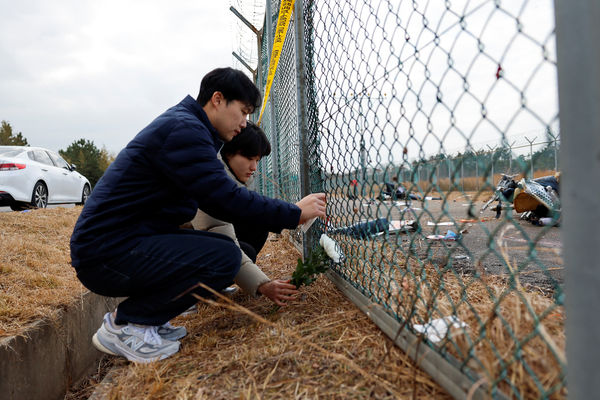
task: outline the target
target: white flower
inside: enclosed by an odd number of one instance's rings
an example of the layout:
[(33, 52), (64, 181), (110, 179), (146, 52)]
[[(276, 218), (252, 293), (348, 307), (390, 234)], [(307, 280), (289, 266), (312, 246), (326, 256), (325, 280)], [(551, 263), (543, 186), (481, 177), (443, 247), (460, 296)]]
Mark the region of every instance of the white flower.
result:
[(335, 263), (339, 263), (344, 258), (343, 254), (340, 249), (339, 245), (332, 239), (325, 234), (322, 234), (320, 238), (320, 244), (324, 249), (326, 253)]

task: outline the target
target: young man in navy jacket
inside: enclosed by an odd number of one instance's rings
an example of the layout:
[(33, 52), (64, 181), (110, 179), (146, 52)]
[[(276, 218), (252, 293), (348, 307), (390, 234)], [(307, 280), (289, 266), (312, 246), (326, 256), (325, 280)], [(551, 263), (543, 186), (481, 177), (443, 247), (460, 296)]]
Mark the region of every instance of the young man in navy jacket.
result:
[[(219, 219), (234, 223), (258, 224), (273, 232), (294, 228), (312, 218), (325, 216), (325, 195), (321, 193), (309, 195), (294, 205), (283, 201), (264, 197), (239, 186), (228, 177), (216, 155), (223, 143), (232, 139), (246, 124), (247, 116), (260, 106), (260, 93), (253, 83), (240, 71), (229, 68), (212, 70), (203, 78), (197, 100), (188, 96), (158, 117), (138, 134), (119, 154), (98, 182), (82, 211), (71, 238), (71, 259), (79, 279), (88, 289), (103, 296), (126, 297), (114, 313), (107, 313), (100, 328), (93, 337), (93, 343), (99, 350), (112, 354), (124, 356), (131, 361), (146, 362), (167, 358), (179, 350), (179, 341), (186, 333), (185, 328), (172, 326), (167, 322), (197, 302), (193, 294), (204, 296), (210, 295), (200, 284), (219, 292), (231, 284), (240, 266), (241, 252), (232, 240), (225, 236), (208, 232), (178, 229), (180, 225), (193, 219), (198, 208)], [(295, 292), (288, 289), (281, 289), (283, 295)]]

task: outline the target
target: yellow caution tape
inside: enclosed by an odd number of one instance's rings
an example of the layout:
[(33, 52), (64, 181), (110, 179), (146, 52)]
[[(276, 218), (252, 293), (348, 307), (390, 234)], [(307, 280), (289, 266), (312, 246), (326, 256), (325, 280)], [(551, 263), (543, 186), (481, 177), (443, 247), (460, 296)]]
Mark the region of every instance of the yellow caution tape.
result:
[[(266, 107), (270, 92), (282, 50), (294, 6), (294, 0), (282, 0), (280, 6), (279, 13), (270, 60), (269, 69), (264, 92), (264, 96), (261, 110), (258, 121), (259, 126), (261, 122), (263, 113)], [(269, 23), (269, 18), (267, 18), (265, 23)]]

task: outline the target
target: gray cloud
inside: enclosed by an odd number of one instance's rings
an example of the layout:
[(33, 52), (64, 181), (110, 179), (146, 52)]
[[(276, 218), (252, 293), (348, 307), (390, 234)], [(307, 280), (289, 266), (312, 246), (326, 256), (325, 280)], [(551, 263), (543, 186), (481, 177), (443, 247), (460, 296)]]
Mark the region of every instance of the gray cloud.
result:
[(19, 1), (0, 0), (0, 119), (8, 120), (16, 131), (21, 131), (31, 144), (58, 150), (81, 138), (93, 140), (99, 147), (105, 146), (112, 151), (118, 151), (141, 129), (160, 113), (189, 94), (196, 96), (202, 75), (216, 67), (231, 64), (231, 18), (228, 2), (141, 0), (122, 1), (108, 0), (100, 2), (87, 0), (46, 2), (41, 0)]

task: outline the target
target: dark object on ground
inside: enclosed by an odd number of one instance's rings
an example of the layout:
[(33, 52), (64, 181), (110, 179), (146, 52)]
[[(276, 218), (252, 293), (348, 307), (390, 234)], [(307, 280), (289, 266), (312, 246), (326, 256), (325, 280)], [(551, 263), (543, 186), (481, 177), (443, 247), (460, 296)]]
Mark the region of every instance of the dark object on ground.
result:
[[(402, 184), (398, 184), (389, 182), (385, 182), (385, 187), (382, 191), (380, 195), (380, 200), (386, 200), (390, 199), (395, 200), (401, 200), (406, 198), (407, 194), (407, 190)], [(409, 199), (414, 200), (422, 200), (420, 196), (412, 193), (408, 194)]]
[(498, 201), (498, 205), (490, 210), (496, 211), (496, 219), (500, 218), (501, 212), (503, 208), (509, 208), (512, 206), (517, 213), (522, 213), (521, 219), (530, 221), (533, 225), (548, 225), (549, 223), (539, 223), (540, 219), (545, 218), (550, 218), (554, 221), (553, 225), (557, 225), (560, 218), (559, 180), (560, 174), (553, 176), (546, 176), (534, 179), (521, 179), (518, 183), (514, 179), (515, 175), (507, 175), (503, 174), (496, 188), (493, 196), (481, 207), (481, 213), (494, 201)]
[(513, 179), (518, 175), (509, 175), (503, 174), (495, 190), (494, 194), (482, 207), (480, 212), (482, 212), (493, 202), (498, 200), (499, 204), (503, 201), (507, 202), (512, 203), (513, 199), (514, 191), (517, 187), (517, 183)]
[(386, 218), (378, 218), (378, 219), (361, 223), (356, 224), (348, 227), (339, 228), (331, 230), (330, 233), (337, 234), (345, 234), (355, 238), (362, 239), (367, 239), (381, 232), (385, 232), (389, 231), (389, 227), (390, 223)]

